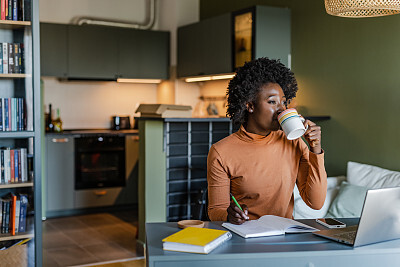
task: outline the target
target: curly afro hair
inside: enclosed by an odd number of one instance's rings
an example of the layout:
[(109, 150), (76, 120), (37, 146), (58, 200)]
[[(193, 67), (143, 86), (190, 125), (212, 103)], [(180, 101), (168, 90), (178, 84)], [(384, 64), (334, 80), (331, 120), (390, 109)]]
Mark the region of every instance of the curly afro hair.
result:
[(231, 118), (235, 124), (242, 124), (247, 122), (248, 113), (247, 112), (247, 103), (255, 102), (258, 94), (260, 91), (262, 86), (269, 83), (276, 83), (280, 85), (288, 102), (295, 97), (298, 89), (297, 82), (292, 71), (278, 60), (263, 57), (246, 63), (237, 70), (236, 74), (229, 83), (227, 91), (228, 100), (227, 109), (227, 116)]

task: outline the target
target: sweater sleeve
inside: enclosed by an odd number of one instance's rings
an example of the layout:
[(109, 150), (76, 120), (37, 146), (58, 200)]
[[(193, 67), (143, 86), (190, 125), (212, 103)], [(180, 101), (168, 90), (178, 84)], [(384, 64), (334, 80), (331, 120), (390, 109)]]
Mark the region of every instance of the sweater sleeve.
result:
[(302, 155), (300, 160), (297, 181), (297, 185), (301, 196), (303, 200), (307, 205), (313, 209), (321, 209), (325, 201), (327, 189), (327, 176), (324, 165), (324, 151), (320, 154), (316, 154), (310, 151), (304, 141), (301, 140), (299, 141)]
[(219, 154), (216, 150), (214, 146), (212, 146), (209, 152), (207, 162), (207, 170), (208, 192), (208, 214), (211, 221), (227, 221), (227, 209), (230, 204), (229, 191), (230, 193), (230, 181), (229, 176), (227, 172), (223, 166), (222, 160)]

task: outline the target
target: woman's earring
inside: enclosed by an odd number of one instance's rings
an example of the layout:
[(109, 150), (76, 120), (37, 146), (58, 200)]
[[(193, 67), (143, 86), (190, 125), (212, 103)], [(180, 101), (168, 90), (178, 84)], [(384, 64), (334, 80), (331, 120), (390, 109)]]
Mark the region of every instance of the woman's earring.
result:
[(253, 113), (253, 109), (249, 109), (249, 113)]

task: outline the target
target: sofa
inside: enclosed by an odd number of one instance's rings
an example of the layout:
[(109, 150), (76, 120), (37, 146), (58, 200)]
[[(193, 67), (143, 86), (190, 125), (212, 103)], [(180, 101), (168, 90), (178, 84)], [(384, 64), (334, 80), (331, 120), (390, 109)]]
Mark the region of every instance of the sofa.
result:
[(327, 182), (327, 195), (323, 207), (319, 210), (314, 210), (306, 205), (300, 196), (296, 186), (294, 190), (294, 208), (293, 215), (294, 219), (308, 219), (330, 217), (338, 218), (359, 217), (361, 213), (365, 196), (368, 189), (376, 189), (381, 188), (396, 187), (400, 186), (400, 172), (393, 171), (370, 165), (353, 162), (348, 162), (347, 167), (347, 176), (328, 177)]

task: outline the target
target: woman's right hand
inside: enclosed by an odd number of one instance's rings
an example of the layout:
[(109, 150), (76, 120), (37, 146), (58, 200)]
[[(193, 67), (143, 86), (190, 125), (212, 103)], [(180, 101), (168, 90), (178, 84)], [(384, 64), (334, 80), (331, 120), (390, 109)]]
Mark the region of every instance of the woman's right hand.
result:
[(233, 202), (231, 202), (230, 205), (227, 210), (228, 214), (228, 222), (239, 225), (242, 224), (249, 219), (248, 214), (248, 209), (246, 205), (245, 204), (241, 205), (243, 211)]

